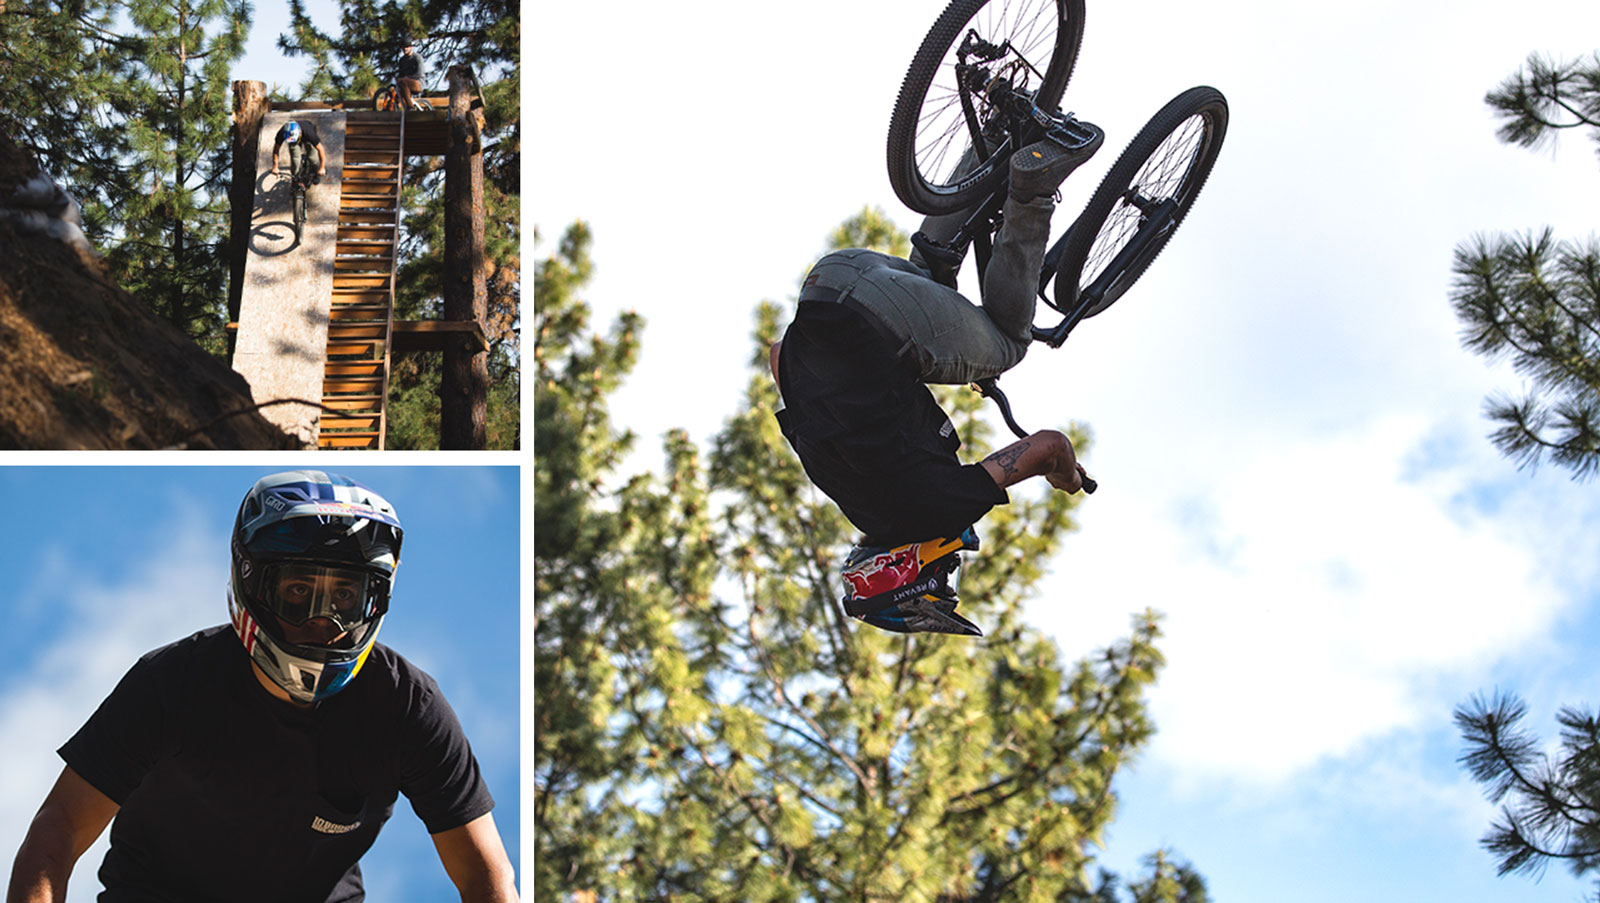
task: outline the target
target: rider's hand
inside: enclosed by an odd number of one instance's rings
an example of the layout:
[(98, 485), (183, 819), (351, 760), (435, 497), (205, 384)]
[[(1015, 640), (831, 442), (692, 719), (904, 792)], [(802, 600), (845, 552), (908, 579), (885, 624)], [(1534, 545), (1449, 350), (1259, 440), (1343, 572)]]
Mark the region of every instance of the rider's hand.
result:
[(1055, 488), (1071, 494), (1080, 491), (1083, 486), (1083, 478), (1087, 475), (1084, 467), (1080, 464), (1074, 463), (1074, 468), (1071, 472), (1064, 474), (1052, 472), (1045, 475), (1048, 482)]

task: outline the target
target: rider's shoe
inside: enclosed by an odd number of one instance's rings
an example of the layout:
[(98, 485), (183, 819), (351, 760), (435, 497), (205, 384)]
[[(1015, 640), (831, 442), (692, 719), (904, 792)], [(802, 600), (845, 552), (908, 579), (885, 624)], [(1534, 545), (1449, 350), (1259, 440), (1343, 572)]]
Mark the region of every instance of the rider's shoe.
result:
[(878, 628), (902, 633), (933, 632), (981, 637), (981, 629), (954, 612), (959, 600), (951, 580), (959, 565), (959, 552), (978, 549), (979, 544), (975, 530), (969, 527), (956, 537), (934, 539), (892, 547), (863, 545), (853, 547), (841, 571), (847, 593), (842, 602), (848, 614)]
[(1048, 132), (1046, 137), (1023, 148), (1012, 155), (1010, 163), (1010, 196), (1020, 202), (1053, 196), (1064, 180), (1080, 165), (1093, 156), (1103, 143), (1104, 131), (1089, 123), (1067, 118)]

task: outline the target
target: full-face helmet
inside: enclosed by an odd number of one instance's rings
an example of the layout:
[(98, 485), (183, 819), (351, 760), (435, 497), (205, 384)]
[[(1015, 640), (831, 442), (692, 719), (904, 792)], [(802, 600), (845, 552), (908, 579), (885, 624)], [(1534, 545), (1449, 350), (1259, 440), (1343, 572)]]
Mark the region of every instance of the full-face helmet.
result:
[(285, 126), (285, 141), (291, 145), (299, 143), (302, 137), (303, 132), (302, 128), (298, 122), (292, 120)]
[(244, 497), (233, 528), (229, 608), (233, 626), (253, 661), (296, 702), (308, 703), (327, 699), (355, 678), (371, 649), (387, 610), (403, 532), (393, 507), (373, 490), (343, 476), (314, 471), (295, 471), (264, 476)]
[(981, 629), (954, 611), (959, 601), (956, 591), (961, 551), (978, 549), (980, 543), (975, 530), (969, 526), (959, 535), (894, 546), (859, 544), (853, 547), (841, 569), (845, 592), (842, 603), (846, 613), (878, 628), (901, 633), (928, 632), (981, 636)]

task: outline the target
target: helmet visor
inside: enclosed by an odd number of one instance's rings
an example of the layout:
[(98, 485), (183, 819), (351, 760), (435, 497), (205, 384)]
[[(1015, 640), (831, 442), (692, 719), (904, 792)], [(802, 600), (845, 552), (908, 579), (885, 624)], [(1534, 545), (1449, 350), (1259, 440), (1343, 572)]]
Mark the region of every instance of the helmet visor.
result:
[(281, 562), (266, 566), (261, 589), (262, 600), (270, 611), (287, 624), (301, 626), (316, 618), (327, 618), (342, 630), (352, 630), (379, 612), (377, 584), (382, 582), (367, 571), (300, 562)]

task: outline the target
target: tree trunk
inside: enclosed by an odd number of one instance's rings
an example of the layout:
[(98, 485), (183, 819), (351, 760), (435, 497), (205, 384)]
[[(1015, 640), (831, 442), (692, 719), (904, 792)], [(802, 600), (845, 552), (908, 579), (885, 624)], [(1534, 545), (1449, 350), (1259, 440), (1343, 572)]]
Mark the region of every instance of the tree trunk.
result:
[[(457, 66), (449, 70), (450, 97), (445, 175), (443, 315), (446, 320), (484, 322), (486, 316), (485, 253), (482, 142), (479, 123), (471, 108), (471, 80), (465, 68)], [(477, 352), (459, 338), (445, 347), (441, 386), (441, 449), (484, 449), (486, 445), (487, 352)]]
[[(229, 322), (237, 323), (239, 319), (245, 265), (255, 191), (257, 148), (262, 123), (269, 106), (263, 81), (234, 81), (233, 86), (233, 177), (230, 193), (231, 218), (229, 246), (230, 277), (229, 296)], [(230, 331), (228, 335), (228, 354), (231, 361), (236, 341), (236, 332)]]

